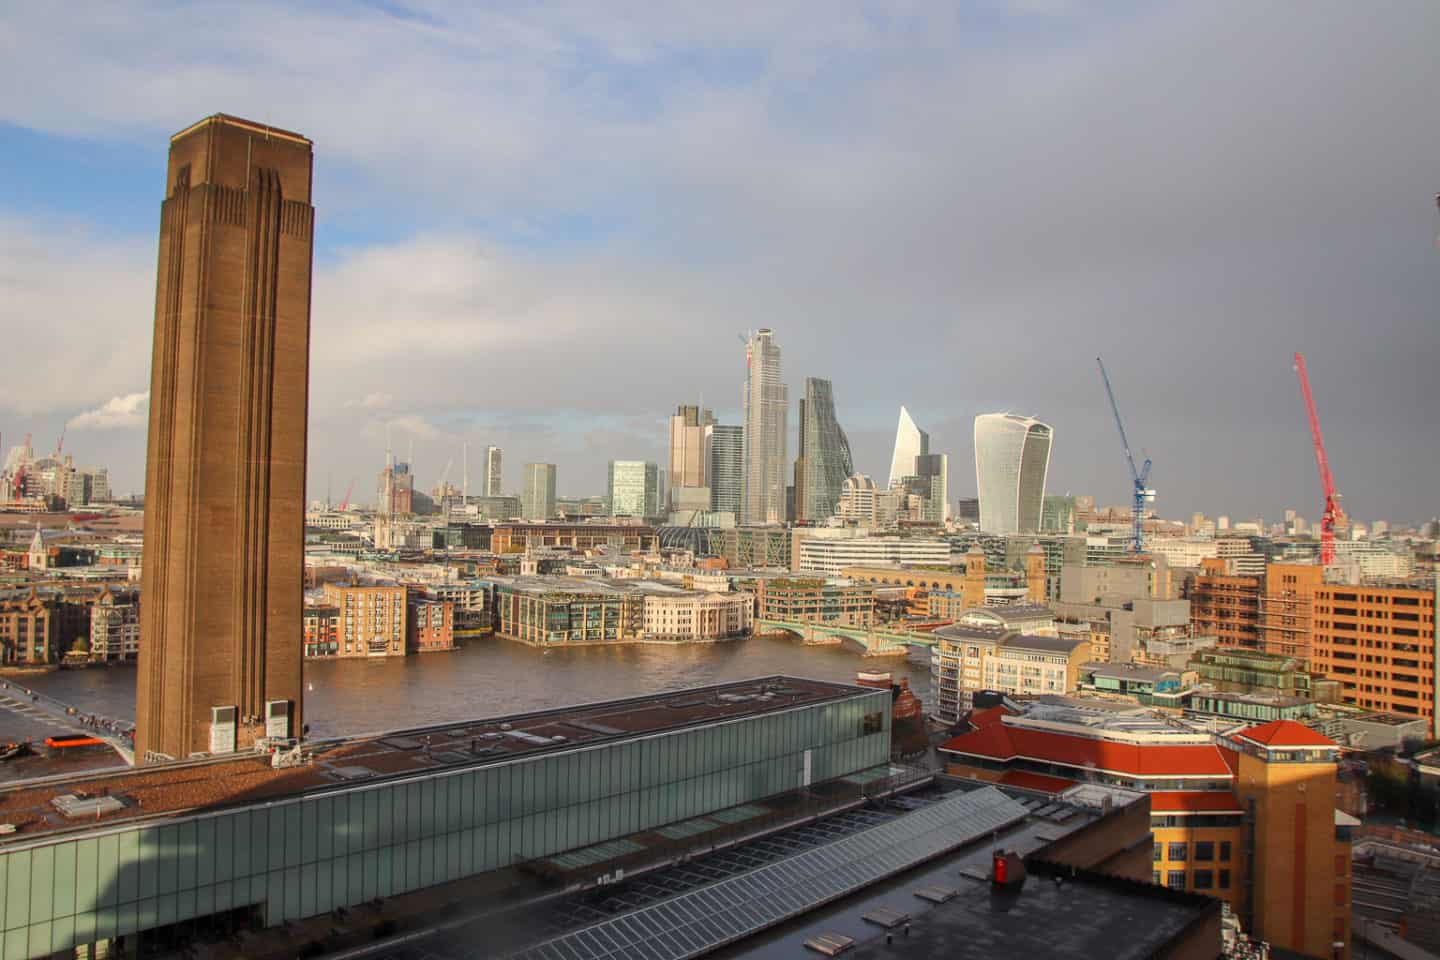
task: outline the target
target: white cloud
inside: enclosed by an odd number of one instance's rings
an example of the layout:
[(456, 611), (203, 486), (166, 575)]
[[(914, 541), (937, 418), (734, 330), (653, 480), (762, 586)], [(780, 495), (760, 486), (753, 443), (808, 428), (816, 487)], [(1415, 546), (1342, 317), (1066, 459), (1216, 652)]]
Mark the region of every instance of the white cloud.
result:
[(79, 430), (100, 430), (131, 429), (143, 427), (147, 424), (149, 393), (145, 391), (112, 398), (96, 408), (77, 415), (68, 421), (67, 427)]
[(394, 399), (390, 393), (380, 392), (371, 392), (362, 397), (358, 404), (362, 409), (373, 410), (380, 410), (388, 408), (393, 405)]

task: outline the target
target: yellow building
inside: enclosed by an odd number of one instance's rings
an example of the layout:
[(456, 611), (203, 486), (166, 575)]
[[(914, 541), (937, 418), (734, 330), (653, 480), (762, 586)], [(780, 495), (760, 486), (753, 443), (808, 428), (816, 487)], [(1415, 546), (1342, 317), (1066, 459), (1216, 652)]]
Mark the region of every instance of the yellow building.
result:
[(398, 586), (355, 585), (328, 583), (324, 586), (325, 603), (338, 609), (338, 647), (335, 657), (368, 657), (405, 656), (407, 652), (407, 601), (405, 587)]

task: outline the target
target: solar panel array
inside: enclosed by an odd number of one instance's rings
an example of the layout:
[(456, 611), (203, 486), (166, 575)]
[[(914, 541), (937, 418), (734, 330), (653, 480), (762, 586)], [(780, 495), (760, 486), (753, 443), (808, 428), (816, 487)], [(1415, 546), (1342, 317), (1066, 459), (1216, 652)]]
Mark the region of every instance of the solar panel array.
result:
[(1027, 817), (1026, 808), (991, 786), (953, 797), (834, 842), (547, 941), (516, 955), (516, 960), (679, 960), (699, 955), (782, 922)]

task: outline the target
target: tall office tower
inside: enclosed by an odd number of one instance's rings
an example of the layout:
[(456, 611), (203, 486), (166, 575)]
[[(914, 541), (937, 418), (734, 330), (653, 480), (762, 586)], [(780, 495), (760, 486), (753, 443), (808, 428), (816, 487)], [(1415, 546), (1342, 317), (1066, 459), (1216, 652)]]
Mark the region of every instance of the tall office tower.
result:
[(675, 506), (680, 490), (705, 488), (709, 487), (709, 441), (715, 420), (710, 411), (694, 405), (681, 405), (670, 419), (670, 455), (668, 478), (671, 506)]
[(831, 381), (819, 378), (806, 378), (804, 396), (800, 402), (799, 456), (796, 461), (795, 476), (795, 515), (798, 522), (820, 522), (835, 514), (843, 485), (853, 472), (852, 458), (848, 440), (836, 417)]
[(924, 498), (924, 511), (923, 520), (940, 523), (948, 519), (951, 513), (948, 501), (948, 456), (944, 454), (934, 454), (926, 453), (915, 457), (915, 477)]
[(710, 505), (712, 511), (729, 513), (738, 519), (741, 512), (744, 477), (744, 455), (743, 430), (742, 426), (717, 424), (711, 430), (709, 457)]
[(893, 488), (899, 486), (903, 478), (916, 475), (915, 458), (929, 453), (929, 435), (915, 424), (907, 409), (902, 405), (900, 411), (889, 479), (889, 486)]
[(383, 516), (405, 516), (414, 513), (414, 499), (413, 476), (408, 463), (394, 462), (392, 458), (387, 457), (387, 465), (378, 477), (377, 502), (377, 513)]
[(310, 300), (314, 213), (311, 200), (312, 142), (301, 136), (217, 113), (172, 137), (160, 228), (146, 482), (143, 632), (137, 687), (135, 756), (139, 762), (237, 750), (260, 736), (294, 736), (302, 731), (301, 634)]
[(659, 470), (655, 463), (643, 461), (611, 461), (608, 468), (607, 491), (607, 507), (611, 516), (622, 516), (652, 518), (660, 515), (659, 483)]
[(748, 524), (780, 523), (786, 519), (788, 390), (781, 380), (781, 352), (770, 329), (762, 329), (746, 337), (747, 375), (743, 399), (744, 485), (741, 520)]
[(524, 519), (532, 521), (554, 520), (556, 512), (556, 465), (547, 463), (530, 463), (524, 465), (521, 499), (521, 510)]
[(489, 497), (503, 496), (502, 449), (496, 446), (487, 446), (485, 451), (483, 487), (483, 495)]
[(988, 533), (1002, 534), (1039, 531), (1045, 484), (1053, 436), (1052, 428), (1033, 418), (1007, 413), (977, 415), (974, 422), (974, 443), (981, 530)]

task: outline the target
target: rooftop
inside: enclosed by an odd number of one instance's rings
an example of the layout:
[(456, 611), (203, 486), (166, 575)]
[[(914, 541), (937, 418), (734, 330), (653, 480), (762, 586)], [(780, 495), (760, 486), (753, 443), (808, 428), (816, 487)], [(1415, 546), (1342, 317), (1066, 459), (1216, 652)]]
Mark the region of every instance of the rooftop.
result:
[(19, 828), (0, 847), (74, 827), (52, 804), (57, 797), (116, 797), (125, 806), (87, 821), (85, 825), (152, 818), (346, 788), (376, 780), (484, 766), (544, 752), (591, 745), (874, 693), (874, 689), (782, 676), (762, 678), (512, 716), (483, 719), (371, 734), (306, 746), (312, 762), (299, 767), (272, 769), (267, 756), (250, 755), (58, 777), (18, 783), (0, 790), (0, 820)]
[(1236, 734), (1237, 738), (1270, 747), (1339, 747), (1334, 741), (1296, 721), (1282, 719), (1245, 729)]

